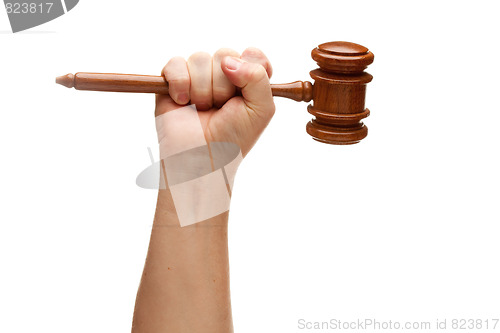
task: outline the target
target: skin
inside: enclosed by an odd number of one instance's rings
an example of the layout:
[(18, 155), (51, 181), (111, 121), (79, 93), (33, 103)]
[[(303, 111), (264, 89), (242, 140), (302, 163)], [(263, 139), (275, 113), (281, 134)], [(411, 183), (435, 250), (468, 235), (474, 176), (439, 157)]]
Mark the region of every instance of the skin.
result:
[[(157, 205), (148, 253), (137, 297), (132, 328), (133, 333), (185, 332), (214, 333), (233, 332), (230, 296), (228, 248), (228, 212), (186, 227), (180, 227), (171, 195), (168, 188), (159, 190)], [(156, 96), (156, 117), (185, 105), (191, 103), (196, 105), (206, 141), (233, 142), (240, 147), (242, 154), (246, 156), (270, 121), (275, 111), (269, 80), (272, 70), (270, 62), (260, 50), (250, 47), (240, 55), (235, 50), (221, 49), (212, 56), (202, 52), (194, 53), (187, 61), (180, 57), (172, 58), (164, 68), (162, 72), (169, 84), (170, 96)], [(188, 133), (197, 124), (184, 124), (183, 133)], [(158, 132), (160, 147), (165, 134)], [(176, 140), (187, 140), (187, 136), (179, 136)], [(241, 96), (234, 97), (236, 90), (241, 91)]]

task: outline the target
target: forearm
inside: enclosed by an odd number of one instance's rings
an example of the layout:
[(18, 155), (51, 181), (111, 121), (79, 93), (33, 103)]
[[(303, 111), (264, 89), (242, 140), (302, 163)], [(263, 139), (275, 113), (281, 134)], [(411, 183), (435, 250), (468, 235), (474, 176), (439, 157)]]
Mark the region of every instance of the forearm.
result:
[(229, 285), (229, 269), (227, 240), (228, 212), (199, 223), (184, 227), (180, 227), (169, 190), (160, 190), (147, 258), (137, 297), (132, 332), (137, 333), (175, 332), (224, 333), (233, 331), (232, 324)]

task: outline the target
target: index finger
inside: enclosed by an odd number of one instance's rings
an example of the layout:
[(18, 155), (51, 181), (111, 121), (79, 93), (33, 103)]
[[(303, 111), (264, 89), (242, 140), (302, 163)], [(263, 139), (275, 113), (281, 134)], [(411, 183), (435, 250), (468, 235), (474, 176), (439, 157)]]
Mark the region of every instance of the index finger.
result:
[(266, 55), (259, 49), (254, 47), (248, 47), (242, 54), (240, 58), (246, 62), (255, 63), (262, 65), (266, 70), (268, 77), (271, 78), (273, 70), (270, 62)]

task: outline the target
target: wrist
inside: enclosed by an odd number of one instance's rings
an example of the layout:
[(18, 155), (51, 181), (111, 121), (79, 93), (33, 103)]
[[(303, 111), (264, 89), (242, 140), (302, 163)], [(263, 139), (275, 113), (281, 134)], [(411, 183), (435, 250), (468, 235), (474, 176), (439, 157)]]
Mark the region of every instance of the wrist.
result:
[[(172, 196), (171, 190), (167, 189), (162, 189), (158, 191), (158, 195), (154, 221), (154, 227), (170, 227), (186, 229), (192, 229), (210, 227), (227, 227), (228, 222), (229, 208), (222, 212), (206, 218), (195, 223), (187, 225), (182, 225)], [(195, 212), (196, 215), (196, 207), (191, 207)], [(218, 206), (223, 206), (222, 203)]]

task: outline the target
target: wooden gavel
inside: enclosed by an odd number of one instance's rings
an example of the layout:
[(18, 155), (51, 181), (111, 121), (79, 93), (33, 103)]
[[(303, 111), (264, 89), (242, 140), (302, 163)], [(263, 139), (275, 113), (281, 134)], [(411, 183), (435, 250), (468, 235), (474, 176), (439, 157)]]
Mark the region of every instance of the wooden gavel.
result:
[[(374, 61), (374, 55), (366, 47), (348, 42), (328, 42), (320, 45), (312, 51), (312, 57), (320, 67), (310, 72), (314, 85), (310, 82), (297, 81), (292, 83), (271, 85), (273, 96), (283, 97), (295, 100), (308, 102), (312, 100), (313, 104), (308, 106), (308, 112), (315, 117), (306, 125), (306, 130), (315, 140), (326, 143), (340, 145), (357, 143), (367, 136), (367, 127), (360, 121), (369, 115), (370, 111), (365, 107), (366, 85), (374, 78), (363, 70)], [(75, 73), (57, 77), (56, 82), (69, 88), (98, 91), (168, 94), (168, 84), (163, 76), (92, 73)]]

